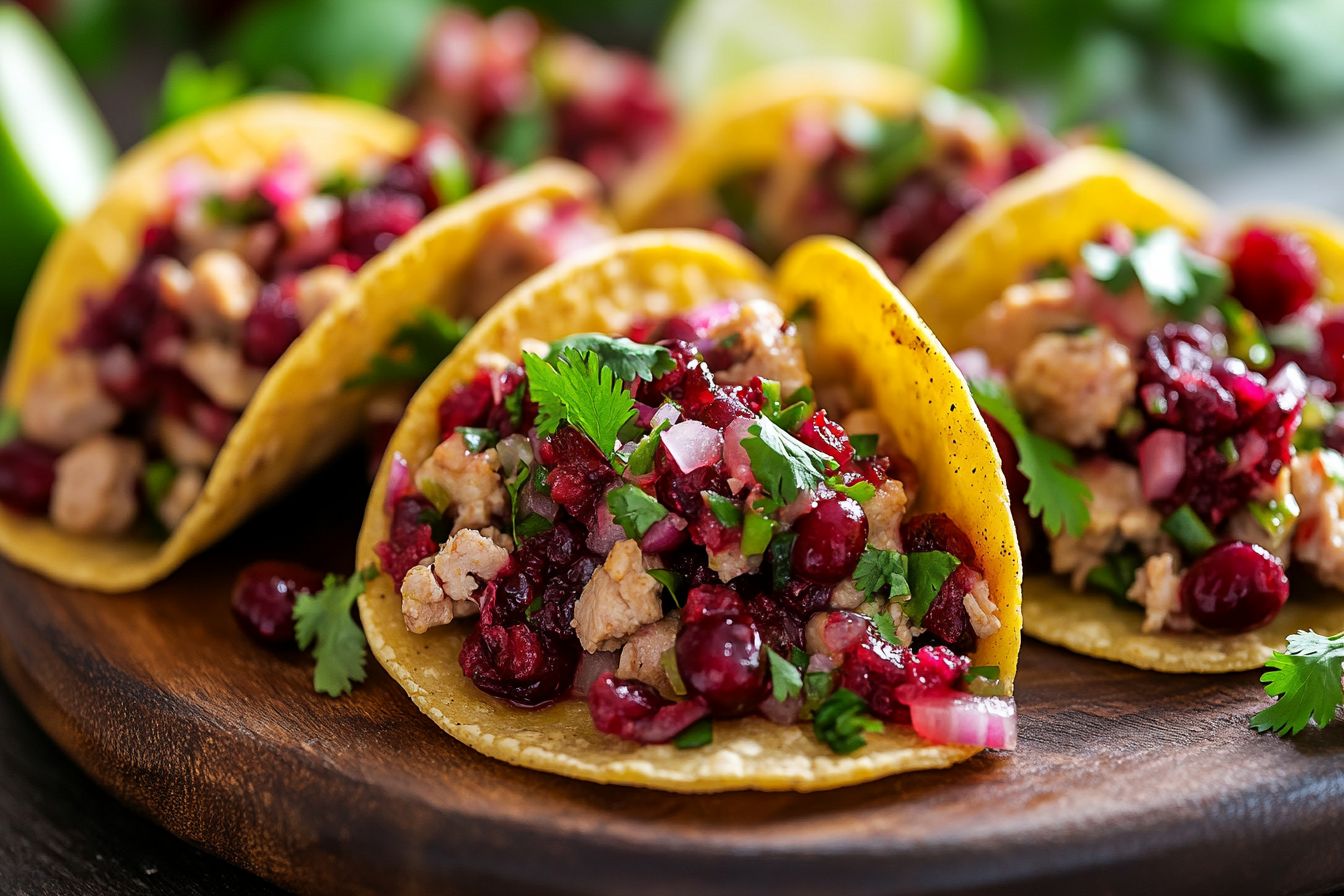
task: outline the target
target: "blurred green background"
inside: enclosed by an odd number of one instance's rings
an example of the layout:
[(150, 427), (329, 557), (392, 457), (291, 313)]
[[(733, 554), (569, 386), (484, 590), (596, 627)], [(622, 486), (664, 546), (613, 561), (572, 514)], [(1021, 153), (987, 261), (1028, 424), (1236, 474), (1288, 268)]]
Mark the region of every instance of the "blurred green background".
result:
[[(1344, 143), (1344, 0), (685, 0), (537, 0), (519, 4), (473, 0), (483, 13), (523, 4), (552, 25), (658, 57), (676, 97), (691, 103), (724, 78), (777, 57), (861, 53), (911, 65), (954, 87), (996, 90), (1014, 97), (1037, 122), (1060, 130), (1089, 122), (1110, 128), (1123, 142), (1226, 202), (1303, 202), (1344, 213), (1344, 184), (1339, 175)], [(15, 235), (0, 253), (0, 308), (13, 308), (44, 242), (62, 218), (77, 214), (93, 193), (79, 185), (105, 172), (113, 148), (101, 139), (100, 116), (122, 150), (167, 122), (252, 90), (309, 89), (392, 103), (413, 77), (426, 22), (443, 4), (434, 0), (23, 0), (50, 33), (92, 98), (97, 114), (84, 111), (74, 86), (34, 92), (9, 51), (0, 28), (0, 230)], [(75, 178), (53, 174), (53, 160), (35, 163), (23, 155), (56, 142), (77, 147), (60, 158)]]

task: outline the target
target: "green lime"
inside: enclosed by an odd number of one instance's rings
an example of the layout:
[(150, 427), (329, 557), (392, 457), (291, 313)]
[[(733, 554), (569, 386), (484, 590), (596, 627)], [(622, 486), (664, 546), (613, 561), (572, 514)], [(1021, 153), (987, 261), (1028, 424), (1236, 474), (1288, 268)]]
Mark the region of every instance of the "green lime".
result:
[(111, 136), (75, 74), (49, 35), (25, 9), (13, 4), (0, 4), (0, 197), (0, 345), (6, 342), (19, 302), (47, 242), (60, 225), (83, 215), (94, 204), (117, 152)]
[(691, 107), (728, 81), (762, 66), (793, 59), (850, 56), (868, 58), (912, 69), (954, 88), (969, 87), (978, 66), (980, 47), (978, 22), (968, 4), (958, 0), (722, 0), (687, 0), (670, 22), (660, 54), (660, 64), (673, 91), (684, 107)]

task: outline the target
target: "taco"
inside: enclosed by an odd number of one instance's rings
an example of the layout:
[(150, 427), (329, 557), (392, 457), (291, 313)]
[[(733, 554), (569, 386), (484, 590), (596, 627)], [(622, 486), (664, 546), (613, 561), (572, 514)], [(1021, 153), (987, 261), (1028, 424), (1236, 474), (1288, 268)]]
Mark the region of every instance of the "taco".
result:
[(425, 713), (453, 737), (496, 759), (579, 778), (681, 791), (824, 789), (962, 761), (986, 746), (1012, 748), (1016, 729), (1011, 693), (1018, 651), (1020, 564), (1001, 473), (987, 432), (950, 360), (871, 260), (842, 240), (816, 237), (792, 249), (773, 277), (736, 244), (700, 231), (647, 231), (586, 250), (525, 282), (493, 309), (412, 399), (371, 493), (358, 546), (358, 564), (380, 569), (359, 603), (372, 652)]
[(1004, 182), (1061, 151), (1050, 136), (1025, 129), (1005, 106), (998, 118), (977, 102), (933, 86), (911, 72), (861, 60), (787, 63), (756, 72), (730, 85), (687, 122), (675, 143), (640, 166), (616, 194), (616, 213), (625, 228), (690, 226), (706, 228), (733, 237), (770, 260), (798, 239), (813, 234), (834, 234), (858, 242), (897, 283), (904, 270), (959, 217)]
[(1344, 382), (1344, 317), (1333, 305), (1344, 271), (1344, 225), (1283, 214), (1224, 219), (1195, 191), (1132, 157), (1096, 148), (1076, 151), (1015, 182), (953, 228), (904, 280), (912, 301), (957, 358), (997, 439), (1015, 500), (1023, 543), (1038, 542), (1041, 569), (1023, 586), (1026, 633), (1084, 654), (1167, 672), (1223, 672), (1260, 667), (1294, 631), (1344, 629), (1344, 522), (1344, 422), (1331, 402)]
[(23, 308), (5, 380), (6, 442), (0, 449), (0, 550), (11, 560), (63, 583), (104, 591), (128, 591), (151, 583), (215, 540), (295, 479), (318, 465), (359, 430), (373, 387), (346, 388), (421, 309), (472, 315), (563, 250), (609, 233), (595, 213), (596, 183), (569, 163), (549, 163), (476, 191), (475, 155), (454, 136), (351, 101), (276, 95), (242, 101), (171, 128), (131, 152), (114, 173), (103, 198), (88, 218), (63, 232), (48, 251)]

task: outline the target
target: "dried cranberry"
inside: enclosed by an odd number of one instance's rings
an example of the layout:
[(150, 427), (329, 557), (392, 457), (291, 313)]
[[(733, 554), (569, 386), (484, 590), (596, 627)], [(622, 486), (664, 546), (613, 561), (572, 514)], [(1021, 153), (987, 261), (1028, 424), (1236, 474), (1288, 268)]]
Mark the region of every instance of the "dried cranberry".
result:
[(973, 653), (977, 643), (976, 635), (964, 603), (965, 596), (975, 584), (980, 574), (963, 563), (953, 571), (944, 582), (938, 594), (923, 617), (922, 625), (928, 634), (960, 653)]
[(471, 382), (458, 386), (441, 402), (438, 413), (441, 437), (445, 439), (451, 436), (458, 427), (479, 427), (483, 425), (486, 417), (493, 405), (493, 398), (488, 372), (483, 370), (476, 375)]
[(57, 457), (56, 453), (38, 444), (21, 439), (15, 439), (0, 447), (0, 503), (16, 512), (29, 515), (43, 515), (47, 512), (55, 476), (54, 467)]
[(683, 613), (683, 627), (677, 638), (675, 647), (678, 669), (689, 692), (704, 697), (716, 716), (736, 716), (747, 712), (758, 704), (765, 694), (767, 668), (763, 661), (761, 636), (739, 595), (727, 586), (703, 586), (690, 590)]
[(438, 551), (438, 544), (433, 538), (431, 525), (419, 521), (421, 514), (432, 508), (432, 504), (421, 495), (409, 495), (400, 499), (394, 507), (388, 540), (380, 542), (375, 546), (375, 552), (379, 558), (383, 570), (394, 579), (399, 588), (407, 572), (426, 558), (433, 556)]
[(796, 538), (792, 550), (792, 568), (796, 574), (814, 582), (833, 584), (842, 580), (852, 574), (866, 545), (868, 533), (868, 523), (860, 504), (851, 498), (827, 490), (824, 496), (820, 495), (816, 507), (796, 521), (794, 527)]
[(704, 699), (699, 697), (676, 703), (666, 700), (651, 686), (641, 681), (618, 679), (606, 671), (595, 680), (589, 690), (587, 699), (594, 726), (598, 731), (641, 743), (665, 743), (690, 725), (709, 714), (709, 709)]
[(301, 332), (293, 279), (287, 277), (283, 282), (266, 284), (261, 290), (256, 303), (244, 321), (241, 346), (244, 359), (251, 365), (267, 368), (275, 364)]
[[(1145, 411), (1150, 418), (1175, 427), (1191, 435), (1224, 434), (1237, 424), (1238, 412), (1235, 397), (1227, 391), (1213, 374), (1212, 344), (1210, 334), (1202, 326), (1173, 322), (1147, 336), (1139, 374), (1139, 392)], [(1144, 388), (1150, 384), (1160, 387), (1155, 391)]]
[(230, 604), (232, 613), (239, 626), (250, 636), (263, 643), (284, 645), (293, 644), (295, 629), (292, 611), (300, 593), (314, 594), (321, 590), (323, 578), (321, 573), (298, 564), (285, 562), (264, 561), (249, 565), (240, 572), (235, 582)]
[(357, 191), (347, 201), (342, 227), (342, 245), (346, 250), (366, 259), (385, 251), (399, 237), (410, 231), (425, 215), (425, 204), (418, 196), (377, 188)]
[(459, 663), (466, 677), (485, 693), (527, 707), (539, 706), (562, 696), (572, 685), (578, 662), (579, 648), (574, 644), (534, 630), (523, 624), (505, 626), (480, 623), (463, 644), (459, 657)]
[(958, 525), (943, 513), (932, 513), (914, 516), (904, 521), (901, 526), (903, 545), (907, 553), (940, 551), (954, 555), (963, 563), (978, 569), (974, 546)]
[(896, 689), (907, 682), (906, 668), (911, 660), (911, 654), (906, 648), (886, 642), (870, 625), (863, 639), (846, 650), (837, 680), (837, 685), (852, 691), (867, 701), (870, 711), (876, 716), (885, 720), (908, 723), (909, 719), (908, 709), (898, 701)]
[(1231, 264), (1233, 282), (1232, 293), (1243, 305), (1265, 323), (1276, 324), (1303, 307), (1315, 296), (1320, 284), (1320, 273), (1315, 254), (1309, 245), (1297, 234), (1275, 232), (1264, 228), (1254, 227), (1245, 231), (1237, 243)]
[(826, 584), (820, 584), (799, 579), (790, 579), (783, 588), (775, 592), (774, 597), (798, 620), (805, 621), (813, 614), (823, 610), (829, 605), (833, 586)]
[(824, 409), (820, 409), (802, 423), (797, 436), (803, 443), (828, 455), (840, 464), (844, 464), (852, 458), (854, 451), (842, 426), (829, 419)]
[(1279, 560), (1262, 546), (1241, 542), (1229, 542), (1214, 547), (1197, 560), (1182, 578), (1180, 590), (1182, 605), (1198, 626), (1206, 631), (1219, 634), (1230, 634), (1254, 630), (1267, 624), (1275, 618), (1289, 595), (1289, 583)]

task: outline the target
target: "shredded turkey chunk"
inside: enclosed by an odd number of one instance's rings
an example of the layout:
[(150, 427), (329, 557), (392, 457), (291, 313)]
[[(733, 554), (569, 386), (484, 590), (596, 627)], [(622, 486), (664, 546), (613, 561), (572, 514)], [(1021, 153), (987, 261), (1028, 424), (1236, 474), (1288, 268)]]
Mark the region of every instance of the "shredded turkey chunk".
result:
[(421, 464), (415, 475), (416, 486), (437, 505), (450, 507), (453, 514), (453, 531), (486, 528), (495, 518), (502, 518), (507, 504), (507, 492), (499, 475), (500, 461), (497, 453), (493, 447), (478, 453), (470, 452), (461, 433), (456, 433), (437, 446), (432, 455)]
[(964, 595), (963, 602), (973, 629), (980, 640), (986, 638), (997, 632), (1001, 626), (997, 607), (990, 596), (988, 584), (984, 578), (977, 574), (974, 586)]
[(646, 572), (652, 568), (659, 568), (656, 557), (645, 557), (635, 540), (627, 539), (617, 543), (608, 556), (603, 566), (596, 569), (575, 605), (572, 625), (585, 652), (619, 649), (629, 636), (644, 626), (662, 618), (661, 584)]
[(1088, 316), (1075, 300), (1073, 282), (1067, 279), (1044, 279), (1011, 286), (968, 325), (968, 335), (972, 343), (985, 351), (993, 368), (1012, 372), (1019, 356), (1040, 336), (1053, 331), (1081, 328), (1089, 323)]
[(411, 569), (404, 578), (401, 590), (403, 616), (407, 629), (414, 633), (423, 633), (431, 627), (448, 623), (456, 618), (473, 615), (480, 611), (475, 596), (480, 586), (491, 581), (508, 562), (510, 553), (484, 533), (465, 528), (451, 536), (434, 557)]
[(869, 542), (878, 550), (903, 551), (900, 531), (900, 524), (907, 505), (907, 499), (903, 485), (899, 480), (889, 479), (878, 488), (874, 497), (863, 503), (862, 507), (868, 523)]
[(781, 395), (787, 397), (799, 388), (812, 382), (795, 329), (785, 319), (779, 307), (766, 299), (750, 299), (737, 306), (737, 315), (710, 331), (710, 337), (720, 341), (734, 337), (737, 341), (731, 347), (734, 356), (742, 359), (727, 369), (714, 374), (719, 383), (747, 385), (756, 376), (780, 382)]
[(144, 449), (137, 441), (101, 433), (85, 440), (57, 459), (50, 508), (52, 520), (58, 528), (76, 534), (116, 534), (126, 529), (135, 519), (138, 512), (138, 483), (144, 464)]
[(1295, 456), (1290, 465), (1292, 495), (1299, 507), (1300, 515), (1292, 540), (1293, 554), (1298, 560), (1312, 566), (1318, 580), (1331, 587), (1344, 588), (1344, 489), (1328, 475), (1322, 461), (1323, 448)]
[(1134, 583), (1126, 593), (1128, 599), (1145, 607), (1145, 618), (1141, 628), (1144, 633), (1157, 633), (1165, 629), (1173, 631), (1190, 631), (1194, 624), (1183, 612), (1180, 600), (1180, 586), (1181, 574), (1177, 557), (1170, 552), (1150, 557), (1136, 572)]
[(674, 647), (676, 638), (681, 626), (680, 611), (674, 610), (659, 620), (643, 626), (631, 636), (622, 649), (616, 674), (623, 679), (635, 679), (651, 685), (666, 697), (671, 698), (676, 696), (666, 672), (661, 663), (661, 658), (666, 651)]
[(1137, 381), (1137, 375), (1128, 348), (1099, 329), (1080, 335), (1048, 333), (1037, 338), (1019, 358), (1012, 377), (1012, 391), (1021, 409), (1040, 433), (1078, 447), (1100, 447), (1104, 442), (1106, 432), (1114, 427), (1126, 405), (1132, 400)]
[(188, 344), (182, 355), (182, 371), (216, 403), (227, 410), (240, 411), (246, 407), (264, 379), (266, 370), (246, 364), (240, 349), (212, 340), (198, 340)]
[(206, 480), (204, 472), (198, 467), (188, 466), (179, 470), (167, 492), (155, 508), (159, 518), (168, 529), (173, 530), (177, 528), (195, 503), (203, 488)]
[(1146, 556), (1161, 553), (1171, 542), (1161, 529), (1162, 516), (1143, 499), (1139, 475), (1136, 467), (1106, 458), (1097, 458), (1079, 465), (1073, 472), (1092, 492), (1093, 498), (1089, 505), (1090, 519), (1082, 537), (1075, 537), (1063, 531), (1049, 540), (1053, 572), (1071, 575), (1072, 589), (1081, 591), (1091, 570), (1100, 565), (1106, 556), (1133, 542)]
[(111, 429), (120, 421), (122, 414), (120, 406), (102, 390), (99, 384), (97, 364), (93, 356), (85, 352), (72, 352), (60, 356), (37, 376), (25, 395), (20, 411), (22, 430), (28, 438), (58, 450), (68, 448), (97, 434)]

